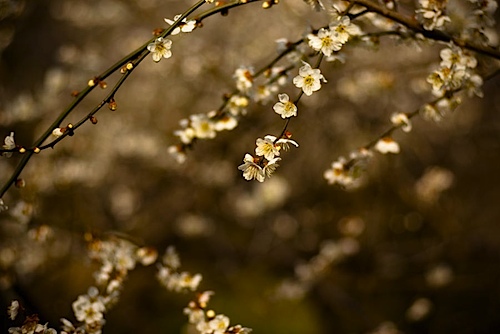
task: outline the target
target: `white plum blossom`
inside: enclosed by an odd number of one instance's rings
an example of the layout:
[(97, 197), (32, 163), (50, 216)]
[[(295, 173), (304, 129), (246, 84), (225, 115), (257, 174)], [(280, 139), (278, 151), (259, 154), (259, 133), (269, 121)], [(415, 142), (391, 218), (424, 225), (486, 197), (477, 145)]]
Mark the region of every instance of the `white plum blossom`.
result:
[(207, 323), (208, 327), (212, 332), (210, 333), (217, 334), (224, 334), (229, 326), (230, 320), (228, 317), (222, 314), (218, 314), (220, 315), (217, 315)]
[(73, 302), (72, 306), (75, 316), (78, 321), (83, 321), (89, 324), (101, 321), (103, 318), (103, 313), (105, 310), (105, 306), (100, 298), (92, 298), (87, 295), (80, 295), (77, 300)]
[(441, 97), (445, 96), (447, 92), (465, 88), (470, 96), (475, 95), (482, 96), (481, 87), (483, 83), (483, 79), (474, 72), (477, 62), (476, 58), (454, 44), (450, 44), (450, 46), (441, 50), (440, 53), (441, 60), (439, 69), (430, 74), (427, 78), (427, 82), (432, 85), (432, 93), (436, 96)]
[[(8, 150), (14, 149), (16, 146), (14, 138), (14, 132), (11, 132), (10, 135), (5, 137), (4, 142), (3, 149)], [(11, 157), (12, 156), (12, 152), (5, 152), (4, 151), (3, 156), (7, 157)]]
[(13, 300), (8, 308), (7, 314), (8, 313), (10, 319), (13, 320), (17, 317), (20, 306), (19, 302), (17, 300)]
[(320, 51), (327, 57), (331, 56), (334, 51), (339, 51), (342, 47), (343, 43), (341, 41), (338, 37), (338, 34), (333, 32), (329, 29), (322, 28), (318, 31), (317, 35), (311, 34), (307, 35), (309, 46), (316, 51)]
[(470, 68), (475, 68), (477, 65), (477, 61), (475, 57), (469, 54), (465, 54), (460, 48), (453, 46), (449, 48), (445, 48), (440, 51), (440, 56), (442, 60), (439, 65), (442, 67), (452, 68), (453, 67), (461, 69)]
[(391, 115), (391, 122), (396, 126), (400, 126), (403, 131), (406, 132), (410, 132), (412, 128), (412, 125), (406, 113), (395, 113)]
[(56, 139), (57, 138), (61, 137), (64, 133), (64, 131), (60, 128), (55, 128), (52, 132), (52, 137), (53, 135)]
[(274, 136), (270, 135), (267, 135), (266, 137), (272, 140), (279, 148), (284, 150), (286, 151), (290, 148), (290, 144), (296, 146), (294, 147), (298, 147), (299, 146), (297, 142), (293, 140), (292, 140), (288, 138), (292, 135), (289, 133), (285, 133), (285, 136), (287, 136), (287, 138), (282, 138), (278, 139)]
[(229, 99), (227, 103), (227, 109), (232, 116), (237, 116), (241, 114), (243, 115), (246, 113), (246, 109), (248, 106), (250, 101), (249, 101), (248, 97), (241, 95), (232, 95)]
[(279, 94), (278, 96), (279, 102), (276, 103), (273, 107), (274, 111), (282, 117), (283, 119), (288, 118), (293, 116), (297, 116), (297, 108), (295, 104), (293, 102), (289, 101), (289, 96), (286, 94)]
[(275, 156), (279, 156), (280, 155), (279, 150), (279, 146), (275, 144), (275, 139), (277, 138), (272, 136), (268, 135), (263, 138), (265, 139), (258, 138), (256, 141), (256, 147), (255, 152), (257, 156), (264, 156), (264, 158), (268, 160), (272, 160)]
[(270, 177), (279, 166), (277, 162), (281, 160), (281, 158), (277, 157), (274, 158), (266, 162), (265, 163), (263, 170), (265, 176)]
[(344, 44), (348, 41), (350, 37), (355, 36), (362, 34), (361, 29), (356, 25), (351, 23), (349, 16), (341, 16), (343, 17), (338, 17), (336, 21), (330, 24), (330, 29), (333, 33), (335, 37), (335, 41), (339, 42), (342, 44)]
[(238, 121), (237, 118), (229, 114), (228, 114), (216, 120), (213, 125), (215, 130), (221, 132), (219, 131), (228, 130), (232, 130), (238, 125)]
[(206, 114), (196, 114), (190, 116), (191, 126), (194, 129), (195, 137), (205, 139), (210, 138), (214, 138), (216, 135), (216, 133), (213, 122), (210, 119)]
[(177, 163), (182, 164), (187, 160), (187, 156), (185, 151), (182, 146), (183, 145), (172, 145), (168, 147), (168, 153), (174, 158)]
[(153, 60), (158, 63), (162, 58), (170, 58), (172, 55), (171, 49), (172, 41), (168, 39), (165, 39), (161, 37), (159, 37), (152, 43), (151, 43), (147, 46), (147, 50), (151, 52)]
[(313, 92), (318, 91), (321, 87), (321, 80), (326, 83), (326, 80), (319, 69), (313, 69), (307, 62), (303, 62), (304, 66), (299, 69), (299, 75), (294, 78), (293, 81), (294, 85), (298, 88), (302, 88), (303, 92), (308, 96), (312, 95)]
[[(195, 29), (197, 25), (197, 21), (195, 20), (191, 20), (187, 21), (187, 18), (185, 18), (172, 30), (171, 35), (176, 35), (180, 33), (181, 32), (187, 33), (191, 32)], [(164, 21), (171, 26), (172, 25), (183, 15), (179, 14), (175, 16), (173, 20), (167, 19), (169, 18), (164, 18)]]
[(422, 18), (423, 24), (424, 29), (429, 30), (439, 29), (443, 27), (445, 23), (451, 21), (449, 17), (445, 15), (447, 0), (418, 0), (421, 8), (415, 11), (417, 14), (421, 14)]
[(385, 137), (381, 139), (380, 139), (375, 145), (374, 149), (379, 152), (383, 154), (391, 153), (396, 154), (400, 152), (400, 148), (398, 143), (391, 138), (389, 137)]
[(192, 309), (194, 308), (187, 307), (185, 308), (184, 309), (184, 314), (188, 315), (188, 319), (189, 323), (193, 324), (197, 324), (205, 321), (205, 314), (203, 310), (198, 308)]
[(341, 157), (336, 161), (333, 162), (330, 169), (329, 169), (324, 172), (324, 177), (329, 184), (338, 184), (344, 186), (348, 186), (354, 181), (353, 177), (349, 174), (349, 170), (346, 166), (346, 162), (344, 158)]
[(233, 76), (235, 78), (236, 82), (236, 86), (239, 91), (244, 93), (251, 89), (253, 85), (253, 70), (249, 68), (241, 67), (236, 70)]
[(244, 163), (239, 166), (238, 167), (239, 170), (243, 171), (243, 176), (246, 180), (250, 180), (254, 179), (260, 182), (264, 181), (266, 175), (262, 167), (255, 162), (260, 160), (259, 159), (255, 159), (252, 155), (247, 153), (244, 158), (243, 161)]

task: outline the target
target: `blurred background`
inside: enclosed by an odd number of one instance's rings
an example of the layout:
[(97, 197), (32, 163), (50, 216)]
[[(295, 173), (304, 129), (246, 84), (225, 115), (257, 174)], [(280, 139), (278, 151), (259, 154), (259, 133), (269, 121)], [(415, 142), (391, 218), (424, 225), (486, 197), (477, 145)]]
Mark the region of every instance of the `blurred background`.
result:
[[(219, 133), (215, 139), (197, 142), (186, 163), (179, 166), (166, 149), (179, 141), (173, 134), (182, 118), (219, 108), (223, 94), (234, 90), (233, 72), (241, 66), (261, 67), (277, 55), (275, 39), (299, 40), (309, 29), (327, 25), (329, 18), (299, 1), (284, 1), (265, 11), (259, 2), (231, 10), (228, 16), (214, 15), (192, 33), (173, 36), (172, 57), (157, 64), (148, 57), (116, 94), (118, 109), (98, 112), (96, 125), (87, 124), (55, 147), (34, 157), (22, 175), (27, 187), (11, 189), (3, 199), (11, 208), (0, 214), (0, 274), (2, 331), (10, 327), (5, 309), (16, 298), (56, 329), (62, 316), (73, 320), (71, 304), (93, 284), (92, 272), (98, 267), (87, 258), (84, 233), (89, 232), (96, 236), (123, 235), (139, 245), (154, 246), (160, 253), (173, 244), (180, 254), (184, 270), (204, 275), (201, 289), (215, 291), (210, 307), (258, 333), (500, 333), (500, 176), (500, 110), (499, 78), (484, 83), (484, 98), (465, 98), (462, 105), (438, 124), (415, 117), (411, 133), (396, 132), (394, 138), (402, 146), (400, 155), (376, 155), (368, 166), (361, 188), (347, 191), (328, 185), (322, 175), (333, 161), (379, 136), (390, 124), (391, 113), (415, 111), (432, 98), (426, 76), (438, 67), (440, 45), (422, 44), (420, 52), (415, 45), (384, 38), (376, 49), (357, 44), (345, 46), (345, 63), (324, 63), (321, 69), (328, 81), (317, 93), (300, 101), (299, 116), (291, 121), (289, 129), (300, 146), (282, 154), (280, 166), (272, 178), (263, 183), (244, 181), (238, 168), (246, 152), (253, 152), (256, 138), (280, 133), (284, 121), (271, 110), (276, 97), (267, 104), (252, 103), (236, 130)], [(163, 18), (172, 18), (192, 5), (184, 1), (74, 0), (32, 1), (1, 0), (0, 5), (0, 135), (5, 136), (14, 131), (17, 144), (30, 146), (72, 100), (71, 91), (83, 89), (89, 80), (150, 39), (155, 28), (166, 28)], [(168, 292), (156, 281), (154, 266), (136, 268), (129, 276), (119, 303), (106, 316), (105, 333), (190, 333), (183, 310), (191, 295)], [(107, 90), (93, 92), (67, 120), (75, 123), (100, 102)], [(20, 157), (0, 160), (1, 183), (8, 179)], [(288, 85), (282, 90), (293, 97), (299, 90)], [(450, 15), (464, 13), (458, 1)], [(415, 3), (402, 1), (403, 8), (411, 8)], [(364, 31), (377, 30), (360, 22)], [(116, 75), (106, 80), (111, 88)]]

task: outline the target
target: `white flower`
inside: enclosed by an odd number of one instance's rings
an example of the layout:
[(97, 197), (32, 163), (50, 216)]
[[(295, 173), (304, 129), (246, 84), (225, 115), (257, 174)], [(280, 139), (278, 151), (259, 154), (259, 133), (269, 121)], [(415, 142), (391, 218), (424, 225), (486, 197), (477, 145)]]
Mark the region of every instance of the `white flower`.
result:
[(57, 138), (61, 137), (64, 133), (61, 128), (55, 128), (52, 133), (52, 135), (56, 138)]
[[(10, 135), (5, 137), (4, 142), (3, 149), (8, 150), (14, 149), (16, 146), (14, 138), (14, 132), (11, 132)], [(5, 152), (4, 151), (3, 156), (10, 157), (12, 156), (12, 152)]]
[(336, 40), (342, 44), (345, 44), (351, 36), (359, 35), (362, 33), (360, 28), (356, 24), (351, 24), (349, 16), (344, 16), (338, 18), (337, 22), (332, 23), (330, 26), (331, 31), (335, 34)]
[[(271, 100), (273, 96), (279, 89), (278, 84), (263, 84), (265, 85), (260, 85), (256, 87), (255, 91), (253, 93), (253, 100), (260, 103), (264, 104)], [(284, 76), (280, 76), (278, 80), (278, 82), (281, 78), (285, 78)]]
[(252, 89), (253, 81), (253, 77), (252, 70), (247, 68), (241, 67), (236, 70), (233, 76), (236, 80), (236, 85), (237, 89), (241, 92), (247, 92), (251, 87)]
[(386, 137), (381, 139), (376, 143), (374, 149), (383, 154), (392, 153), (396, 154), (400, 152), (400, 148), (398, 143), (391, 138), (390, 137)]
[(155, 62), (159, 62), (162, 58), (169, 58), (172, 56), (172, 52), (170, 51), (172, 43), (172, 41), (168, 39), (165, 39), (161, 37), (159, 37), (152, 43), (151, 43), (147, 46), (147, 50), (151, 52), (152, 53), (152, 57)]
[(76, 301), (72, 305), (75, 316), (78, 321), (84, 321), (89, 324), (92, 323), (97, 322), (103, 319), (103, 312), (105, 311), (105, 307), (100, 299), (95, 300), (91, 300), (88, 295), (80, 295)]
[(216, 317), (209, 321), (208, 324), (209, 329), (213, 331), (213, 334), (224, 334), (229, 325), (230, 321), (230, 320), (227, 316), (221, 314), (217, 315), (216, 316)]
[(313, 92), (318, 91), (321, 87), (321, 80), (326, 81), (325, 77), (321, 73), (319, 69), (313, 69), (307, 62), (303, 62), (304, 66), (299, 69), (299, 75), (294, 78), (293, 81), (294, 85), (299, 88), (302, 88), (303, 92), (308, 96), (312, 95)]
[[(171, 33), (171, 35), (176, 35), (180, 33), (181, 32), (187, 33), (191, 32), (196, 28), (197, 24), (196, 20), (193, 20), (187, 21), (187, 18), (184, 18), (178, 25), (178, 26), (173, 29)], [(174, 20), (169, 20), (171, 19), (164, 18), (164, 20), (167, 24), (172, 25), (183, 15), (179, 14), (174, 17)]]
[(394, 125), (399, 126), (401, 126), (401, 128), (404, 132), (408, 132), (412, 130), (412, 125), (408, 117), (405, 113), (393, 113), (391, 117), (391, 121)]
[(265, 179), (265, 173), (262, 167), (257, 164), (253, 156), (247, 153), (244, 158), (243, 161), (244, 163), (237, 168), (242, 171), (243, 171), (243, 176), (246, 180), (250, 180), (254, 179), (262, 183)]
[(274, 140), (277, 138), (269, 135), (264, 137), (264, 139), (258, 138), (256, 141), (256, 146), (255, 152), (257, 156), (263, 156), (268, 160), (272, 160), (275, 156), (279, 156), (280, 155), (279, 150), (279, 146), (275, 145)]
[(175, 159), (177, 163), (182, 164), (186, 161), (187, 157), (185, 151), (182, 146), (183, 145), (172, 145), (168, 147), (168, 153)]
[(196, 114), (190, 116), (191, 126), (194, 129), (195, 135), (198, 138), (206, 139), (207, 138), (214, 138), (216, 135), (216, 131), (215, 131), (213, 122), (209, 119), (207, 115), (203, 114)]
[(421, 112), (422, 114), (425, 119), (430, 120), (437, 122), (441, 121), (444, 116), (437, 107), (431, 104), (426, 104), (422, 107)]
[(349, 175), (349, 171), (345, 167), (345, 158), (339, 158), (339, 160), (333, 162), (331, 168), (324, 172), (324, 177), (328, 182), (330, 184), (350, 185), (353, 181), (353, 178)]
[(316, 51), (320, 51), (327, 57), (331, 56), (334, 51), (339, 51), (343, 45), (342, 41), (338, 38), (338, 34), (334, 34), (331, 30), (322, 28), (318, 31), (317, 35), (311, 34), (307, 35), (309, 46)]
[(459, 69), (474, 68), (477, 66), (477, 59), (473, 56), (464, 54), (461, 49), (455, 47), (452, 48), (445, 48), (440, 51), (440, 56), (442, 60), (440, 63), (440, 67), (446, 67), (451, 68), (454, 66)]
[(186, 144), (190, 144), (196, 136), (196, 134), (195, 130), (191, 127), (186, 127), (185, 129), (179, 130), (174, 131), (174, 135), (177, 136), (178, 136), (182, 143)]
[(282, 117), (283, 119), (294, 116), (297, 116), (297, 108), (294, 103), (290, 102), (289, 100), (289, 96), (286, 94), (280, 94), (278, 95), (279, 101), (273, 107), (274, 111)]
[(229, 99), (227, 104), (228, 112), (235, 116), (246, 113), (246, 107), (247, 107), (249, 103), (249, 99), (247, 97), (240, 95), (232, 95)]
[(197, 324), (201, 322), (204, 322), (205, 318), (205, 314), (203, 310), (198, 308), (194, 309), (187, 307), (185, 308), (184, 309), (184, 314), (188, 315), (189, 319), (189, 323), (193, 324)]
[(158, 252), (153, 248), (149, 247), (141, 247), (136, 250), (136, 255), (142, 265), (147, 266), (155, 262), (158, 256)]
[(202, 279), (202, 275), (200, 274), (195, 274), (194, 276), (187, 272), (183, 272), (179, 275), (178, 280), (179, 288), (182, 289), (188, 289), (192, 291), (195, 291), (200, 283)]
[(8, 312), (9, 318), (14, 321), (17, 316), (19, 309), (19, 303), (17, 300), (13, 300), (8, 308), (7, 314)]
[(164, 264), (173, 269), (175, 269), (179, 268), (181, 264), (180, 262), (180, 258), (177, 252), (173, 246), (169, 246), (166, 250), (164, 255), (162, 259), (163, 264)]
[(238, 121), (234, 116), (230, 115), (225, 115), (225, 116), (221, 118), (216, 120), (214, 124), (214, 129), (219, 132), (225, 130), (233, 130), (238, 125)]
[(265, 165), (263, 169), (265, 176), (270, 177), (279, 166), (279, 165), (276, 163), (282, 159), (278, 157), (277, 157), (265, 162)]
[(295, 145), (293, 146), (297, 147), (299, 146), (297, 142), (293, 140), (285, 138), (280, 138), (280, 139), (276, 141), (276, 145), (277, 145), (281, 148), (286, 151), (290, 148), (290, 144)]
[(417, 13), (422, 15), (424, 29), (429, 30), (433, 30), (437, 28), (442, 28), (446, 22), (451, 22), (450, 18), (444, 14), (446, 7), (447, 1), (425, 0), (419, 0), (420, 5), (421, 9), (416, 10), (416, 14)]

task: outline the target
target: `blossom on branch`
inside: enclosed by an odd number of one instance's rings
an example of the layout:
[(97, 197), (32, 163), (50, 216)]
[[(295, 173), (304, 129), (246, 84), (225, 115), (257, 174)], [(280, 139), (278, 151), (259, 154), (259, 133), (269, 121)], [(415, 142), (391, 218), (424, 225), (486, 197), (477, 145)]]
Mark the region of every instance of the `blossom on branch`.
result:
[(377, 151), (383, 154), (391, 153), (396, 154), (400, 152), (400, 148), (398, 143), (391, 138), (389, 137), (385, 137), (377, 141), (374, 148)]
[(172, 52), (170, 51), (172, 43), (172, 41), (168, 39), (165, 39), (161, 37), (159, 37), (152, 43), (151, 43), (147, 46), (147, 50), (151, 52), (152, 53), (152, 57), (155, 62), (159, 62), (162, 58), (169, 58), (172, 56)]
[[(7, 150), (11, 150), (15, 148), (16, 146), (14, 138), (14, 132), (11, 132), (10, 135), (5, 137), (4, 142), (3, 149)], [(12, 152), (5, 152), (1, 154), (6, 157), (10, 157), (12, 156)]]
[(239, 170), (243, 171), (243, 176), (246, 180), (250, 180), (254, 179), (260, 182), (264, 182), (266, 174), (263, 169), (258, 163), (260, 160), (259, 158), (255, 158), (251, 155), (247, 153), (243, 160), (244, 163), (237, 167)]
[(356, 25), (351, 23), (349, 16), (341, 16), (343, 17), (338, 17), (336, 21), (330, 24), (330, 30), (335, 34), (335, 40), (343, 44), (345, 44), (352, 36), (356, 36), (362, 34), (361, 29)]
[[(187, 21), (187, 18), (185, 18), (172, 30), (171, 35), (176, 35), (180, 33), (181, 32), (187, 33), (191, 32), (195, 29), (197, 25), (197, 21), (195, 20), (191, 20)], [(183, 15), (179, 14), (175, 16), (173, 20), (167, 19), (169, 18), (164, 18), (164, 21), (171, 26), (172, 25)]]
[(274, 143), (275, 139), (275, 137), (267, 135), (263, 138), (265, 139), (258, 138), (256, 141), (256, 147), (255, 152), (257, 156), (263, 156), (268, 160), (272, 160), (275, 156), (279, 156), (280, 155), (279, 150), (281, 148)]
[(299, 75), (294, 78), (293, 81), (294, 85), (298, 88), (302, 88), (303, 92), (308, 96), (312, 95), (313, 92), (318, 91), (321, 87), (321, 80), (326, 83), (326, 80), (319, 69), (313, 69), (307, 62), (303, 62), (304, 66), (299, 69)]
[(439, 29), (443, 27), (445, 23), (451, 21), (449, 17), (445, 15), (447, 0), (419, 0), (419, 2), (421, 9), (416, 10), (416, 14), (421, 14), (422, 22), (424, 29), (429, 30)]
[(274, 111), (282, 117), (283, 119), (288, 118), (293, 116), (297, 116), (297, 108), (295, 104), (293, 102), (289, 101), (289, 96), (286, 94), (280, 94), (278, 95), (279, 101), (273, 107)]
[(410, 132), (412, 128), (412, 125), (408, 117), (405, 113), (395, 113), (391, 115), (391, 122), (396, 126), (400, 126), (403, 131), (406, 132)]
[(322, 28), (318, 31), (317, 35), (311, 34), (307, 35), (309, 46), (316, 51), (320, 51), (327, 57), (331, 56), (334, 51), (339, 51), (343, 44), (338, 37), (339, 35), (333, 32), (329, 29)]

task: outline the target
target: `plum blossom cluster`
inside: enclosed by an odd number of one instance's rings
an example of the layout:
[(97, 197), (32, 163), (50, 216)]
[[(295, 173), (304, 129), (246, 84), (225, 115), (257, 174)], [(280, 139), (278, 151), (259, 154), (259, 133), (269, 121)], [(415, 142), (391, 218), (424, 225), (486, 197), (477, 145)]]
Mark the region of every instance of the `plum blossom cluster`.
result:
[(415, 11), (419, 16), (423, 25), (424, 29), (429, 30), (439, 29), (443, 28), (445, 23), (451, 21), (449, 17), (445, 15), (446, 13), (447, 0), (419, 0), (420, 8)]
[(360, 35), (362, 33), (360, 28), (356, 25), (351, 23), (349, 16), (338, 16), (329, 26), (328, 28), (320, 28), (317, 34), (309, 34), (307, 37), (309, 46), (316, 51), (321, 52), (327, 57), (327, 60), (334, 59), (332, 56), (334, 52), (340, 51), (342, 47), (351, 37)]
[(470, 40), (474, 40), (478, 41), (483, 45), (493, 45), (498, 44), (498, 31), (494, 29), (495, 21), (494, 15), (498, 5), (496, 0), (468, 0), (474, 7), (474, 8), (467, 18), (467, 25), (465, 31), (465, 37)]
[(455, 109), (461, 102), (460, 98), (453, 94), (460, 90), (465, 90), (469, 96), (475, 95), (480, 97), (484, 96), (481, 89), (484, 80), (474, 71), (477, 65), (477, 61), (475, 57), (456, 45), (452, 44), (440, 51), (441, 60), (439, 69), (430, 74), (427, 78), (427, 82), (432, 85), (432, 94), (440, 98), (434, 102), (423, 105), (422, 112), (425, 118), (437, 121), (441, 120), (447, 113)]
[(191, 274), (188, 272), (177, 272), (181, 265), (180, 259), (175, 249), (171, 246), (167, 248), (161, 262), (158, 266), (157, 278), (162, 285), (170, 291), (180, 292), (183, 291), (196, 291), (202, 279), (201, 274)]
[(120, 238), (112, 238), (107, 240), (92, 239), (89, 244), (89, 257), (101, 264), (99, 270), (95, 272), (94, 277), (98, 286), (103, 287), (107, 294), (112, 294), (120, 290), (129, 271), (134, 269), (137, 263), (147, 266), (155, 262), (157, 257), (157, 250), (147, 247), (140, 247), (127, 240)]
[[(184, 18), (176, 26), (171, 32), (170, 34), (172, 35), (176, 35), (182, 32), (183, 33), (189, 33), (193, 31), (197, 26), (197, 21), (195, 20), (189, 20), (186, 18)], [(175, 22), (179, 20), (182, 15), (183, 14), (179, 14), (175, 15), (173, 20), (164, 17), (164, 21), (171, 26), (175, 24)]]
[(251, 67), (239, 67), (234, 74), (235, 83), (237, 91), (225, 97), (224, 104), (217, 110), (213, 110), (206, 113), (193, 114), (179, 122), (181, 128), (173, 132), (178, 137), (181, 143), (168, 148), (169, 153), (175, 158), (177, 162), (182, 163), (186, 161), (186, 150), (192, 146), (198, 139), (211, 139), (215, 138), (218, 132), (232, 130), (238, 126), (239, 118), (247, 114), (247, 108), (252, 100), (261, 103), (267, 103), (281, 85), (285, 85), (287, 77), (286, 70), (280, 67), (271, 67), (262, 72), (265, 79), (263, 84), (256, 84), (256, 75)]
[(184, 310), (184, 314), (188, 315), (189, 323), (193, 325), (198, 332), (202, 334), (247, 334), (251, 332), (251, 329), (238, 325), (234, 326), (230, 326), (230, 318), (223, 314), (217, 314), (212, 310), (207, 310), (208, 303), (214, 292), (210, 291), (198, 292), (198, 288), (202, 278), (202, 274), (192, 274), (185, 271), (179, 272), (181, 265), (180, 257), (174, 247), (170, 246), (166, 250), (161, 262), (158, 266), (157, 278), (162, 285), (170, 291), (179, 292), (185, 292), (189, 291), (196, 292), (196, 298), (189, 302), (187, 307)]
[(309, 63), (303, 61), (303, 66), (299, 70), (299, 74), (293, 78), (293, 84), (298, 88), (302, 89), (303, 93), (308, 96), (312, 95), (315, 92), (321, 89), (321, 83), (322, 81), (326, 83), (326, 79), (321, 73), (320, 69), (313, 69)]
[[(48, 327), (48, 324), (40, 324), (40, 318), (36, 315), (31, 315), (25, 317), (23, 324), (19, 327), (10, 327), (8, 331), (11, 334), (57, 334), (57, 331), (55, 329)], [(9, 316), (12, 321), (17, 317), (17, 310), (20, 306), (18, 301), (13, 301), (11, 305), (8, 309)], [(14, 314), (12, 307), (16, 305), (17, 307)]]
[(211, 291), (205, 291), (197, 294), (195, 299), (189, 302), (188, 306), (184, 308), (184, 312), (188, 317), (189, 321), (200, 334), (247, 334), (253, 331), (249, 328), (238, 325), (231, 326), (229, 317), (223, 314), (218, 314), (213, 310), (207, 309), (209, 300), (214, 293)]
[(255, 179), (259, 182), (264, 182), (266, 178), (270, 177), (279, 166), (277, 162), (281, 160), (280, 155), (280, 150), (288, 150), (291, 144), (298, 147), (298, 143), (290, 139), (292, 134), (287, 131), (282, 139), (271, 135), (266, 135), (263, 139), (259, 138), (256, 140), (255, 157), (248, 153), (246, 153), (242, 164), (237, 168), (243, 172), (243, 177), (247, 180), (251, 180)]
[(139, 247), (129, 241), (119, 238), (112, 238), (108, 240), (91, 239), (89, 245), (89, 254), (90, 258), (100, 263), (100, 269), (94, 273), (96, 285), (89, 288), (87, 294), (80, 295), (72, 305), (75, 317), (78, 322), (76, 325), (67, 319), (61, 319), (63, 329), (63, 333), (100, 333), (105, 323), (104, 315), (111, 307), (115, 305), (119, 298), (121, 289), (129, 271), (134, 269), (137, 263), (147, 266), (155, 262), (157, 257), (157, 253), (154, 249), (146, 247)]
[(286, 280), (278, 287), (277, 294), (279, 297), (289, 299), (300, 299), (312, 288), (317, 281), (324, 277), (330, 268), (336, 264), (359, 252), (360, 246), (357, 238), (364, 232), (364, 221), (358, 217), (349, 217), (342, 219), (339, 223), (339, 228), (343, 236), (337, 240), (325, 240), (320, 246), (319, 253), (306, 262), (295, 265), (295, 276), (293, 280)]
[(323, 175), (329, 184), (333, 185), (337, 185), (345, 189), (352, 189), (358, 187), (361, 183), (361, 178), (368, 162), (373, 155), (372, 151), (364, 148), (354, 151), (350, 153), (349, 160), (344, 157), (339, 157), (336, 161), (332, 162), (331, 167), (325, 171)]
[(429, 75), (426, 81), (432, 85), (432, 93), (436, 96), (441, 97), (450, 92), (461, 89), (467, 89), (469, 95), (473, 95), (482, 96), (481, 88), (483, 81), (481, 77), (473, 72), (477, 65), (477, 61), (475, 57), (461, 48), (453, 44), (451, 44), (440, 51), (441, 62), (440, 63), (440, 68)]

